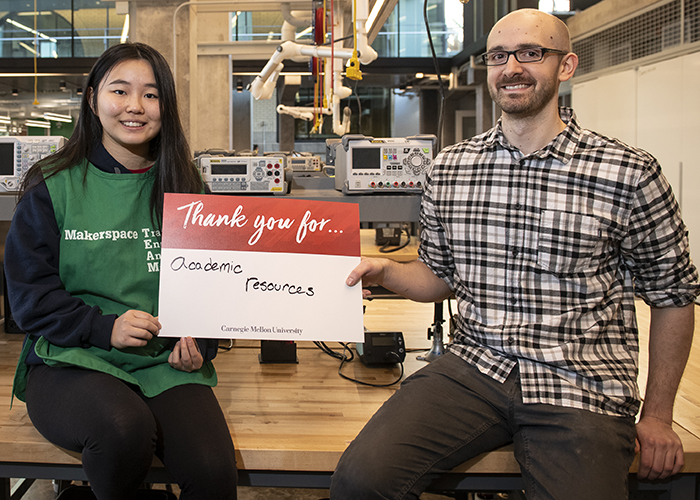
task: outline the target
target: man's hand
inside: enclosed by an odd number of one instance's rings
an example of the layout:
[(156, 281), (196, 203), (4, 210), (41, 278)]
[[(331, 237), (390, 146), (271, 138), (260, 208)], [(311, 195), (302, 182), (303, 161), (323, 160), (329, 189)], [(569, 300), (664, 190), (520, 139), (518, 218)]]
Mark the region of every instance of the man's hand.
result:
[[(362, 280), (362, 286), (366, 287), (375, 284), (381, 283), (384, 273), (384, 268), (385, 260), (366, 258), (362, 258), (360, 264), (351, 271), (346, 281), (347, 286), (353, 286)], [(363, 298), (368, 298), (372, 293), (368, 290), (363, 288)]]
[(646, 387), (640, 420), (636, 427), (637, 433), (637, 441), (636, 450), (641, 452), (638, 477), (646, 479), (662, 479), (678, 472), (685, 465), (682, 444), (679, 437), (672, 428), (674, 399), (688, 358), (693, 339), (695, 305), (692, 303), (682, 307), (651, 308), (651, 319), (649, 339), (649, 366)]
[(684, 464), (684, 457), (682, 444), (680, 439), (670, 424), (654, 417), (642, 417), (636, 427), (637, 434), (635, 452), (641, 452), (638, 474), (638, 478), (653, 480), (666, 478), (679, 472)]
[(178, 341), (169, 357), (168, 362), (172, 367), (181, 371), (190, 372), (200, 369), (203, 365), (203, 357), (199, 350), (197, 343), (192, 337), (183, 337)]
[(146, 312), (137, 310), (128, 310), (117, 318), (113, 326), (110, 343), (115, 348), (120, 349), (130, 347), (140, 347), (145, 346), (152, 337), (157, 335), (162, 327), (157, 318)]
[[(447, 298), (453, 293), (446, 282), (436, 276), (423, 262), (416, 260), (405, 263), (400, 263), (387, 259), (362, 258), (360, 264), (351, 271), (346, 280), (347, 286), (355, 286), (361, 279), (363, 288), (377, 283), (406, 298), (420, 302), (438, 302)], [(362, 296), (366, 298), (371, 295), (370, 291), (365, 289)]]

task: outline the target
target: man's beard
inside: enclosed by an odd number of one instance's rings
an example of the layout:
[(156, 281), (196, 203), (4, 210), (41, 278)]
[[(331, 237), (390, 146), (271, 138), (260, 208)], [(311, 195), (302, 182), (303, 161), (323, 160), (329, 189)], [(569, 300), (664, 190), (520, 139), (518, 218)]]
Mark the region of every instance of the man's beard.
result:
[[(557, 86), (552, 84), (548, 81), (536, 81), (532, 79), (518, 78), (511, 79), (507, 78), (501, 78), (496, 84), (496, 86), (490, 85), (488, 87), (492, 100), (498, 104), (502, 111), (508, 114), (516, 116), (531, 116), (536, 114), (540, 111), (545, 108), (550, 101), (557, 96)], [(530, 93), (527, 95), (522, 95), (512, 98), (500, 93), (505, 91), (501, 88), (505, 85), (516, 85), (518, 84), (526, 84), (531, 86), (525, 91)]]

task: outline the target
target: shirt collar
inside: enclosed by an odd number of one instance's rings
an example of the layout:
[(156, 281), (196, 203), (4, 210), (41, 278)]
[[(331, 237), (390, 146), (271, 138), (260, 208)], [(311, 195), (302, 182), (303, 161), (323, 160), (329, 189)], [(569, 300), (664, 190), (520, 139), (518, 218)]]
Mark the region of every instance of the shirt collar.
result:
[[(559, 107), (560, 118), (566, 125), (565, 129), (559, 134), (547, 145), (543, 148), (528, 155), (530, 157), (543, 159), (550, 156), (560, 161), (565, 164), (569, 162), (573, 155), (581, 136), (581, 129), (577, 122), (575, 113), (572, 108), (566, 107)], [(489, 131), (485, 137), (484, 144), (488, 147), (494, 147), (498, 144), (505, 148), (514, 152), (519, 150), (510, 144), (503, 134), (502, 125), (502, 118), (499, 118), (496, 126)]]
[(88, 159), (94, 166), (103, 171), (110, 173), (115, 173), (119, 174), (126, 173), (132, 173), (120, 163), (109, 153), (101, 142), (95, 143), (95, 145), (89, 155)]

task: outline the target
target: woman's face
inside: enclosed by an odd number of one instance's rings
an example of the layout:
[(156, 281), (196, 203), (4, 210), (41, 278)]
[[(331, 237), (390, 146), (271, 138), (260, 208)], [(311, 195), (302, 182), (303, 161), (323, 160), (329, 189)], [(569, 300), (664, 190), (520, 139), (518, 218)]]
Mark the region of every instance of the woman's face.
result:
[(97, 92), (97, 105), (92, 111), (98, 116), (103, 128), (102, 144), (113, 157), (129, 169), (136, 159), (148, 159), (149, 143), (159, 132), (161, 128), (159, 97), (152, 68), (147, 61), (138, 59), (123, 61), (112, 68), (99, 85)]

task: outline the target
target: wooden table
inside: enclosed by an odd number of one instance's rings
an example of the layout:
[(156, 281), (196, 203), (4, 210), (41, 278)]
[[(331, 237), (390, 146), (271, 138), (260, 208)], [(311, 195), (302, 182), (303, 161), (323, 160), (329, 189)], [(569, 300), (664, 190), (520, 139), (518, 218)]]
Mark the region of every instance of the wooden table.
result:
[[(360, 229), (361, 243), (361, 253), (363, 257), (380, 258), (387, 258), (399, 262), (408, 262), (418, 259), (419, 236), (411, 236), (410, 242), (403, 248), (390, 252), (381, 252), (380, 247), (375, 242), (375, 229)], [(401, 244), (407, 242), (407, 237), (404, 231), (401, 237)], [(390, 249), (397, 247), (388, 247)]]
[[(345, 380), (338, 375), (339, 361), (328, 356), (309, 342), (300, 342), (298, 352), (299, 364), (262, 364), (258, 362), (259, 346), (255, 341), (237, 341), (231, 351), (221, 351), (215, 361), (219, 379), (215, 392), (226, 415), (235, 444), (242, 485), (269, 486), (328, 487), (330, 475), (344, 449), (376, 410), (397, 388), (366, 388)], [(13, 410), (8, 409), (12, 379), (23, 335), (0, 333), (0, 478), (19, 477), (85, 480), (79, 456), (61, 449), (47, 442), (34, 428), (27, 415), (25, 405), (15, 399)], [(415, 341), (411, 346), (426, 349), (431, 345), (424, 334), (432, 316), (432, 305), (420, 305), (408, 311), (400, 312), (399, 304), (410, 305), (409, 301), (371, 301), (367, 306), (366, 326), (374, 331), (411, 325), (404, 333)], [(343, 368), (343, 374), (369, 382), (385, 383), (395, 380), (400, 372), (399, 368), (366, 368), (356, 359)], [(405, 363), (406, 372), (412, 372), (424, 365), (410, 352)], [(162, 468), (154, 468), (150, 477), (153, 482), (169, 481)], [(402, 324), (394, 325), (391, 317), (400, 319)], [(0, 499), (5, 500), (9, 495), (3, 496), (0, 487)], [(330, 342), (329, 347), (340, 346)]]
[[(249, 341), (236, 344), (230, 352), (221, 352), (215, 362), (220, 382), (215, 390), (229, 423), (237, 453), (241, 485), (319, 488), (328, 488), (330, 476), (342, 452), (370, 417), (396, 388), (374, 388), (357, 385), (340, 378), (337, 373), (339, 362), (308, 343), (300, 342), (298, 352), (299, 364), (287, 365), (259, 364), (257, 357), (260, 349)], [(0, 332), (0, 479), (0, 500), (9, 500), (9, 477), (85, 480), (79, 457), (53, 446), (40, 436), (29, 421), (24, 404), (16, 401), (13, 410), (8, 409), (12, 377), (23, 337)], [(633, 489), (663, 489), (671, 499), (698, 499), (697, 488), (700, 469), (700, 441), (697, 423), (700, 393), (697, 389), (700, 342), (696, 341), (690, 365), (682, 384), (677, 405), (677, 428), (684, 442), (686, 454), (686, 472), (661, 483), (639, 483), (631, 476)], [(466, 490), (506, 490), (522, 488), (519, 468), (509, 446), (477, 457), (444, 476), (433, 485), (433, 489), (452, 488)], [(367, 304), (365, 326), (371, 330), (403, 330), (408, 348), (428, 348), (430, 344), (425, 332), (433, 317), (433, 304), (417, 304), (402, 300), (375, 300)], [(357, 359), (345, 367), (343, 373), (367, 381), (385, 382), (393, 380), (399, 372), (398, 368), (366, 368)], [(153, 482), (168, 482), (169, 478), (162, 468), (154, 466), (149, 479)], [(408, 374), (425, 364), (409, 353), (404, 364)]]

